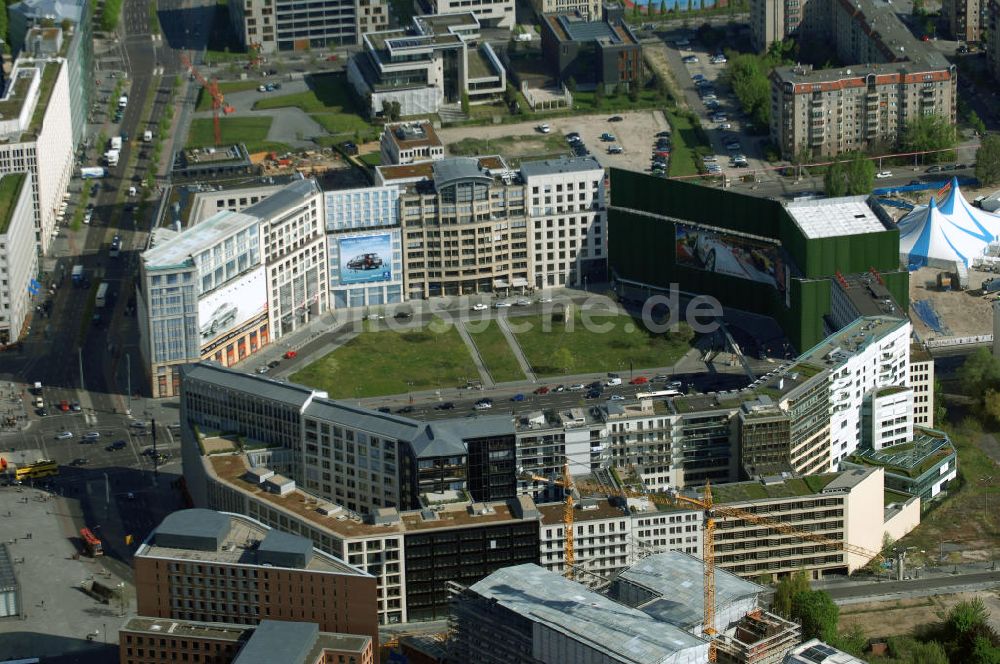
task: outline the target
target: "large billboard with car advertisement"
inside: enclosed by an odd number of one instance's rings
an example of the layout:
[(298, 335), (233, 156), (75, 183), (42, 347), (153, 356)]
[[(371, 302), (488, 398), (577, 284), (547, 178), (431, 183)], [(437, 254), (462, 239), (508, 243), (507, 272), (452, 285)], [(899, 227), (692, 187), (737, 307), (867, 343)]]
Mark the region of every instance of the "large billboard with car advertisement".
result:
[(777, 245), (719, 231), (676, 223), (676, 264), (768, 284), (783, 293), (787, 291), (788, 275), (788, 266)]
[(231, 331), (259, 318), (267, 309), (267, 293), (265, 267), (261, 266), (243, 274), (199, 298), (198, 307), (198, 319), (202, 348)]
[(339, 254), (339, 268), (340, 284), (344, 285), (388, 281), (392, 280), (392, 250), (391, 235), (387, 233), (343, 237), (338, 240)]

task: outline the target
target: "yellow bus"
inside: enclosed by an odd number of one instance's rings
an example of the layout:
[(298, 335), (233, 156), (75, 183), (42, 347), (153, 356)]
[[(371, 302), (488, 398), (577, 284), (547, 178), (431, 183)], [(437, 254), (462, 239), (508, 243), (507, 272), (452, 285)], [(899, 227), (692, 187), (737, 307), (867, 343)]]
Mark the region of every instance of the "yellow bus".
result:
[(57, 475), (59, 471), (57, 462), (43, 459), (31, 464), (23, 465), (19, 465), (15, 472), (15, 478), (19, 481), (31, 478), (31, 479)]

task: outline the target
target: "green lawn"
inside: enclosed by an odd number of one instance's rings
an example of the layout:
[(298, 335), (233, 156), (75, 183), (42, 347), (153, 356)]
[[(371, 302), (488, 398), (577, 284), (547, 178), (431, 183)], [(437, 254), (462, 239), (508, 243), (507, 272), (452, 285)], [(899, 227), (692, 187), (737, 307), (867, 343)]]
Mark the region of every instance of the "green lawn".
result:
[(525, 376), (505, 337), (494, 320), (490, 321), (482, 331), (475, 331), (483, 327), (478, 321), (465, 325), (474, 341), (482, 359), (486, 365), (494, 381), (498, 383), (512, 381), (525, 380)]
[[(267, 116), (259, 117), (225, 117), (220, 119), (221, 137), (222, 145), (231, 145), (237, 143), (245, 143), (249, 152), (275, 151), (282, 152), (288, 149), (286, 145), (278, 143), (268, 142), (266, 138), (273, 119)], [(212, 118), (196, 118), (191, 123), (187, 143), (188, 148), (204, 147), (214, 145), (214, 130)]]
[[(578, 312), (572, 321), (572, 329), (563, 321), (548, 322), (549, 331), (544, 329), (542, 316), (511, 319), (512, 327), (524, 352), (536, 373), (543, 376), (627, 370), (631, 364), (634, 369), (666, 367), (671, 366), (690, 349), (691, 331), (684, 323), (677, 333), (655, 335), (647, 331), (640, 322), (628, 317), (605, 314), (590, 316), (589, 330), (584, 327), (581, 317)], [(516, 328), (526, 322), (531, 324), (531, 330), (518, 332)], [(609, 330), (602, 332), (594, 330), (594, 326), (610, 326)]]
[(313, 113), (309, 115), (329, 133), (335, 136), (340, 136), (343, 141), (345, 135), (352, 137), (357, 132), (360, 136), (362, 141), (367, 137), (371, 137), (374, 133), (373, 127), (359, 115), (351, 113)]
[(573, 93), (574, 110), (580, 113), (595, 113), (636, 110), (661, 107), (665, 101), (658, 91), (652, 88), (645, 88), (640, 91), (636, 101), (632, 101), (626, 93), (618, 95), (613, 94), (604, 96), (599, 106), (595, 102), (595, 93), (591, 91), (578, 91)]
[(672, 130), (672, 149), (669, 164), (669, 176), (676, 176), (695, 175), (699, 173), (696, 157), (703, 155), (710, 153), (710, 148), (703, 140), (703, 132), (696, 128), (688, 117), (671, 111), (665, 111)]
[(337, 72), (306, 76), (306, 81), (310, 89), (301, 93), (267, 96), (254, 103), (254, 109), (261, 110), (289, 107), (297, 107), (308, 113), (354, 113), (358, 111), (352, 91), (344, 73)]
[[(219, 82), (219, 91), (224, 95), (252, 90), (256, 90), (260, 84), (258, 81), (248, 80), (243, 80), (239, 81)], [(202, 111), (211, 110), (211, 98), (203, 88), (199, 91), (199, 95), (196, 107), (196, 111)]]
[(370, 166), (377, 166), (381, 165), (381, 154), (378, 152), (372, 152), (367, 154), (359, 156), (359, 160), (363, 163)]
[[(418, 330), (365, 332), (290, 377), (292, 381), (327, 391), (332, 398), (357, 398), (441, 388), (453, 388), (463, 385), (469, 380), (478, 380), (479, 376), (470, 354), (454, 327), (448, 325), (445, 332), (434, 332), (426, 328)], [(436, 328), (445, 327), (441, 325), (431, 325)]]

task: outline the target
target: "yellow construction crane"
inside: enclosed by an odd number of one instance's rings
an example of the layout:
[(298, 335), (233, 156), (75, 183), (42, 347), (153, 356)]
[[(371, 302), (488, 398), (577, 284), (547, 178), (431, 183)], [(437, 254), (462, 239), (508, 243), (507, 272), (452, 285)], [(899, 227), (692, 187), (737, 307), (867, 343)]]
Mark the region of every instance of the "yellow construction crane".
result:
[[(839, 548), (848, 553), (860, 555), (869, 559), (884, 560), (882, 553), (875, 552), (814, 533), (800, 530), (771, 518), (760, 516), (743, 509), (714, 504), (710, 485), (706, 482), (703, 498), (699, 499), (678, 494), (644, 493), (628, 489), (619, 489), (602, 484), (597, 486), (597, 490), (625, 497), (645, 498), (656, 504), (667, 505), (704, 510), (704, 540), (703, 551), (704, 573), (704, 598), (703, 633), (710, 638), (718, 632), (715, 626), (715, 571), (714, 538), (716, 518), (720, 516), (739, 519), (779, 531), (784, 534)], [(718, 661), (715, 645), (710, 643), (709, 662)]]
[(569, 470), (569, 462), (567, 458), (563, 466), (563, 475), (561, 480), (555, 480), (550, 478), (529, 473), (523, 475), (522, 478), (549, 483), (563, 487), (565, 491), (563, 518), (565, 538), (564, 549), (564, 558), (565, 566), (564, 573), (567, 578), (573, 578), (573, 566), (575, 562), (574, 537), (574, 499), (572, 493), (575, 487), (574, 482)]

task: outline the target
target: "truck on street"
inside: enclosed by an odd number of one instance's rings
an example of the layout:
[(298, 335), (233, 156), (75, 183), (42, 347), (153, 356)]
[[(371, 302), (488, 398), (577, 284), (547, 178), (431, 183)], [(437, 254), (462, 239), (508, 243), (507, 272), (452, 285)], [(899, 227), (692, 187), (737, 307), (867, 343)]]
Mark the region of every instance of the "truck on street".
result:
[(110, 150), (121, 150), (122, 146), (122, 138), (119, 136), (113, 136), (110, 140)]
[(106, 177), (107, 173), (106, 169), (103, 167), (82, 167), (80, 173), (82, 179), (93, 179)]
[(84, 277), (84, 269), (83, 265), (79, 264), (73, 266), (71, 275), (72, 281), (75, 285), (82, 284)]

